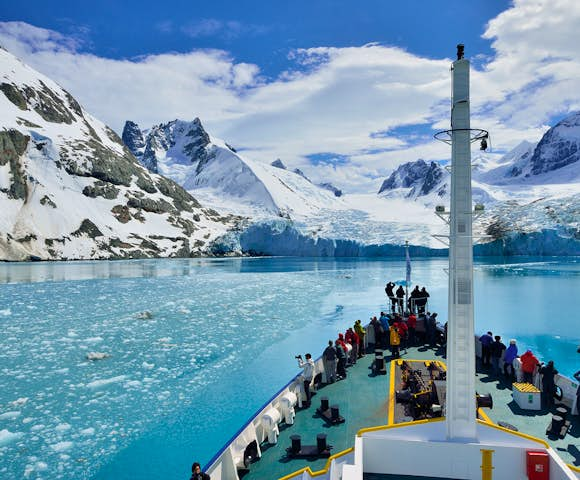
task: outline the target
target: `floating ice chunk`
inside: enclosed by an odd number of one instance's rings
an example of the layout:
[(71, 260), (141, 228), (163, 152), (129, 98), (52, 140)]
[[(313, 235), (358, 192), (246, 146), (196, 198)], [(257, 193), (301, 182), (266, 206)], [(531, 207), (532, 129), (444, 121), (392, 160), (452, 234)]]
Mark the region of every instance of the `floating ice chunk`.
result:
[(12, 314), (11, 309), (7, 308), (8, 309), (4, 309), (0, 310), (0, 315), (3, 316), (8, 316)]
[(121, 376), (112, 377), (112, 378), (96, 380), (88, 383), (85, 387), (92, 389), (96, 389), (115, 383), (121, 382), (125, 380), (126, 376), (125, 375), (121, 375)]
[(133, 380), (133, 381), (126, 382), (125, 385), (126, 388), (133, 387), (139, 387), (143, 384), (141, 382), (137, 380)]
[(92, 337), (85, 339), (85, 342), (92, 343), (98, 343), (103, 341), (103, 338), (99, 336), (95, 337)]
[(83, 435), (87, 436), (91, 436), (95, 434), (95, 428), (91, 427), (90, 427), (80, 431), (80, 434)]
[(12, 420), (20, 416), (21, 412), (19, 411), (9, 411), (2, 414), (0, 414), (0, 420)]
[(40, 461), (36, 463), (35, 466), (36, 471), (45, 471), (49, 468), (48, 467), (47, 463)]
[(65, 423), (64, 423), (57, 425), (55, 428), (56, 431), (61, 432), (65, 431), (70, 430), (71, 426), (72, 425)]
[(63, 441), (49, 446), (56, 452), (61, 452), (66, 451), (72, 448), (74, 444), (72, 443), (74, 442), (67, 441)]
[(142, 363), (142, 367), (145, 369), (150, 370), (154, 368), (155, 364), (153, 363), (149, 363), (145, 361)]
[(23, 425), (24, 424), (27, 424), (32, 422), (33, 420), (34, 422), (34, 418), (32, 417), (27, 417), (22, 420)]
[(101, 360), (111, 357), (111, 355), (107, 353), (101, 352), (90, 352), (86, 354), (86, 359), (94, 361)]
[(2, 429), (1, 431), (0, 429), (0, 447), (7, 445), (15, 441), (16, 441), (23, 436), (23, 432), (17, 432), (13, 433), (6, 429)]
[(27, 397), (22, 397), (9, 403), (13, 406), (15, 407), (19, 407), (24, 405), (28, 402), (29, 398)]

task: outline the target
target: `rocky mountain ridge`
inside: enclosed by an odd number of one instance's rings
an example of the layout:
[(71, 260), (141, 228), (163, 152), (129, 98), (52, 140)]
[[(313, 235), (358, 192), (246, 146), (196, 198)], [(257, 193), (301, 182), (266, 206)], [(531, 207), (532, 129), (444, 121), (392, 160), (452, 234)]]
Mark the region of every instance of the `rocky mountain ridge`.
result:
[(199, 255), (206, 252), (209, 243), (234, 225), (236, 219), (224, 217), (212, 210), (203, 208), (196, 199), (171, 180), (151, 173), (138, 162), (114, 131), (87, 113), (70, 94), (46, 77), (27, 66), (5, 50), (0, 48), (0, 204), (3, 212), (0, 222), (0, 260), (51, 259), (130, 258)]
[(227, 210), (230, 206), (239, 213), (247, 213), (250, 217), (271, 215), (292, 218), (318, 209), (332, 198), (341, 196), (342, 192), (331, 184), (316, 185), (299, 169), (288, 170), (280, 158), (267, 165), (247, 159), (224, 141), (210, 136), (204, 128), (200, 120), (196, 118), (191, 122), (176, 120), (156, 125), (142, 132), (134, 122), (127, 121), (123, 133), (127, 145), (143, 165), (151, 171), (156, 171), (172, 179), (197, 196), (204, 199), (208, 204), (216, 204)]

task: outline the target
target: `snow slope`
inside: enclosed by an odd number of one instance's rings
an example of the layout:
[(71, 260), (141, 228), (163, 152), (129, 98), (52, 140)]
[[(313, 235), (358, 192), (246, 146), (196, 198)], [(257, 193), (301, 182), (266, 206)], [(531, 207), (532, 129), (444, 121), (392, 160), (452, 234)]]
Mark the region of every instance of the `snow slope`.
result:
[(0, 260), (46, 259), (125, 258), (156, 256), (188, 256), (202, 253), (208, 243), (232, 226), (233, 220), (220, 217), (216, 212), (204, 208), (190, 195), (170, 180), (151, 173), (140, 165), (111, 129), (85, 111), (71, 95), (51, 80), (27, 66), (4, 49), (0, 48), (0, 175)]
[[(198, 118), (190, 122), (176, 120), (155, 126), (149, 130), (140, 131), (133, 122), (126, 122), (123, 136), (128, 146), (138, 145), (132, 150), (142, 164), (153, 171), (157, 171), (180, 184), (203, 202), (222, 211), (262, 218), (277, 216), (296, 218), (308, 216), (324, 207), (337, 198), (336, 191), (326, 186), (315, 185), (299, 171), (288, 171), (280, 160), (269, 165), (254, 161), (237, 152), (224, 141), (208, 135)], [(141, 136), (145, 138), (143, 147), (138, 147)]]

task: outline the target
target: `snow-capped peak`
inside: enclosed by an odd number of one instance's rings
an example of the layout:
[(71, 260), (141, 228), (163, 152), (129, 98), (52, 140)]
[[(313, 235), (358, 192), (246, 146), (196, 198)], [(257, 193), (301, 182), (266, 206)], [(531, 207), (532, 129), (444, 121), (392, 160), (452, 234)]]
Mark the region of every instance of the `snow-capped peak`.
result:
[(379, 194), (388, 194), (391, 192), (395, 192), (408, 198), (416, 198), (420, 196), (426, 196), (437, 190), (437, 196), (442, 197), (447, 193), (448, 189), (445, 183), (448, 175), (438, 163), (434, 162), (427, 163), (422, 158), (414, 162), (408, 162), (401, 165), (384, 181), (379, 190)]
[(565, 118), (547, 131), (538, 144), (531, 159), (531, 174), (536, 175), (556, 170), (577, 162), (580, 160), (580, 112), (575, 112)]

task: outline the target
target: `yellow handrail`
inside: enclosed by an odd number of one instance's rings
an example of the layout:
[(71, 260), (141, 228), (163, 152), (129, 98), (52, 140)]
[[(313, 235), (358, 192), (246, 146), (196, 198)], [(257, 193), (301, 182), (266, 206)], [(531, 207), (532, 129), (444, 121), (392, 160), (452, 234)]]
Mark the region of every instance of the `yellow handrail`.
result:
[(438, 418), (424, 419), (418, 420), (388, 425), (390, 424), (380, 426), (370, 427), (360, 429), (357, 433), (357, 435), (359, 438), (362, 434), (377, 431), (384, 430), (415, 425), (430, 423), (440, 422), (446, 419), (443, 417), (436, 417)]
[(279, 480), (288, 480), (306, 472), (312, 477), (320, 476), (328, 472), (332, 461), (333, 460), (340, 457), (350, 453), (354, 451), (354, 447), (350, 447), (329, 457), (324, 468), (315, 472), (312, 471), (308, 466), (290, 474), (280, 478)]
[(481, 407), (477, 409), (478, 414), (482, 417), (482, 421), (483, 421), (490, 424), (494, 424), (494, 423), (484, 411)]
[(511, 430), (500, 426), (493, 423), (489, 423), (481, 420), (477, 420), (478, 423), (482, 424), (495, 429), (502, 431), (524, 438), (541, 444), (547, 449), (551, 448), (549, 444), (543, 440), (524, 433)]

